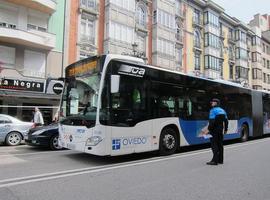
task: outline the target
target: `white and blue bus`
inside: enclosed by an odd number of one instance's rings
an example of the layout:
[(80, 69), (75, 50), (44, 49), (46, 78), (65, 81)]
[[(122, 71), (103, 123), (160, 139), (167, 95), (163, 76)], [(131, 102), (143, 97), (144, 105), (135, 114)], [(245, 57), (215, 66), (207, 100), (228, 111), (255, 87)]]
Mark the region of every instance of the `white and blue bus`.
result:
[(143, 64), (142, 59), (120, 55), (109, 55), (90, 57), (72, 64), (66, 68), (65, 87), (62, 99), (62, 110), (65, 116), (61, 121), (59, 127), (59, 144), (66, 148), (101, 156), (111, 156), (152, 151), (159, 151), (161, 155), (168, 155), (174, 153), (179, 147), (198, 144), (206, 143), (210, 140), (203, 138), (200, 133), (207, 127), (210, 107), (209, 101), (213, 98), (220, 98), (222, 107), (226, 110), (229, 121), (228, 133), (224, 136), (225, 140), (238, 138), (244, 142), (250, 137), (256, 137), (270, 133), (270, 94), (245, 88), (238, 84), (195, 77)]

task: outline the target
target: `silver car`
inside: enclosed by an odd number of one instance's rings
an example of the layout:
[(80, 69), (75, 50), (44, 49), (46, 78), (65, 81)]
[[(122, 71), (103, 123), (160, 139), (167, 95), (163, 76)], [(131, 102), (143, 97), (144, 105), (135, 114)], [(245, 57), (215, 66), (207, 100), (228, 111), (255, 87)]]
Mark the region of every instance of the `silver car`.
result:
[(33, 123), (31, 122), (24, 122), (17, 119), (11, 116), (3, 114), (0, 114), (0, 143), (4, 143), (3, 142), (10, 146), (12, 146), (19, 145), (23, 139), (26, 137), (29, 130), (33, 125)]

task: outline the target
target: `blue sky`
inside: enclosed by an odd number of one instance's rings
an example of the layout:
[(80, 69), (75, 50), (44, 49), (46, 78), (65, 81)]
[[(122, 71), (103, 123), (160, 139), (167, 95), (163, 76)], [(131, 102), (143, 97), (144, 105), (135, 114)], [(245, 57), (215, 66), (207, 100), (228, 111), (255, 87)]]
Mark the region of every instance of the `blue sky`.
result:
[(244, 22), (247, 23), (254, 17), (252, 16), (258, 13), (262, 14), (266, 14), (266, 13), (270, 15), (270, 1), (268, 0), (213, 0), (214, 2), (218, 4), (225, 9), (225, 12), (230, 15), (230, 16), (235, 17)]

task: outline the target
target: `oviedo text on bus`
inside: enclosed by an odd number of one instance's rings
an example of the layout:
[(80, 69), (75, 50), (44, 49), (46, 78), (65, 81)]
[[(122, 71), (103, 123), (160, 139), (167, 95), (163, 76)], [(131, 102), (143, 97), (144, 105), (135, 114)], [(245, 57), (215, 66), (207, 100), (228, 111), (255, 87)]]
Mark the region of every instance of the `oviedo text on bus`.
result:
[(164, 69), (146, 65), (139, 58), (110, 54), (100, 56), (90, 57), (72, 64), (66, 68), (65, 87), (62, 97), (61, 108), (65, 116), (61, 121), (59, 127), (59, 146), (91, 154), (103, 156), (112, 155), (110, 156), (152, 151), (159, 151), (161, 155), (168, 155), (174, 153), (179, 147), (210, 142), (199, 134), (207, 127), (210, 107), (209, 102), (211, 98), (220, 98), (221, 106), (226, 110), (229, 121), (228, 133), (223, 138), (227, 140), (238, 138), (244, 142), (250, 137), (256, 137), (270, 133), (270, 94), (245, 88), (238, 84), (212, 80), (186, 75), (179, 72), (174, 72)]

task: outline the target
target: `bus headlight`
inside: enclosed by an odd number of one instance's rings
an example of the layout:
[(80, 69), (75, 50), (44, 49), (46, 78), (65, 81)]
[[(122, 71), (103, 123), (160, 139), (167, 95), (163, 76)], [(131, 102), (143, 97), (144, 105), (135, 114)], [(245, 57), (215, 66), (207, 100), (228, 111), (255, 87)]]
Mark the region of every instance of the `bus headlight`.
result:
[(103, 139), (99, 136), (93, 136), (89, 138), (88, 138), (86, 142), (86, 146), (95, 146), (101, 142), (102, 140)]

